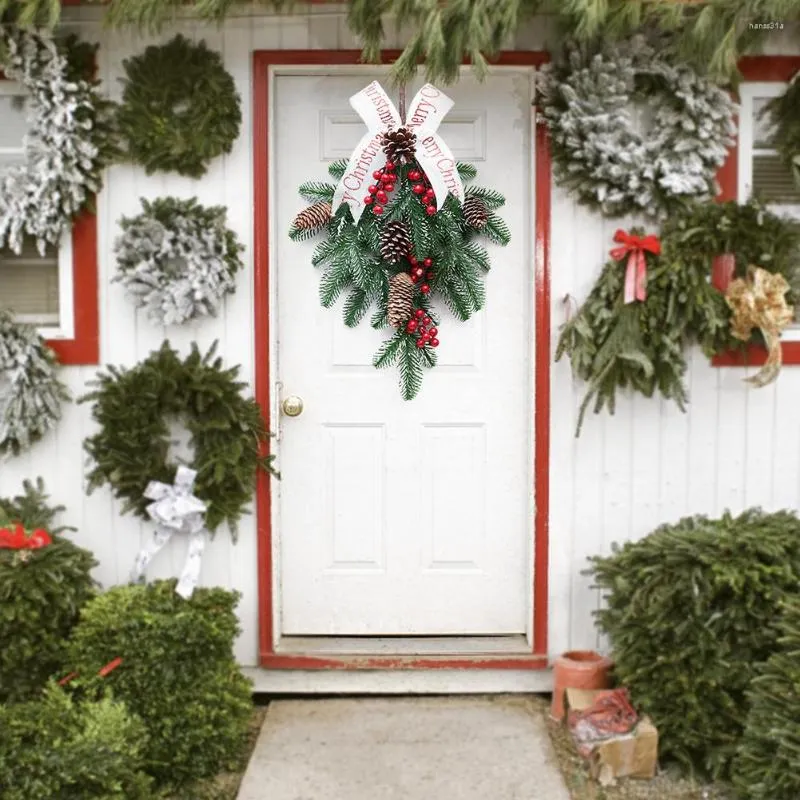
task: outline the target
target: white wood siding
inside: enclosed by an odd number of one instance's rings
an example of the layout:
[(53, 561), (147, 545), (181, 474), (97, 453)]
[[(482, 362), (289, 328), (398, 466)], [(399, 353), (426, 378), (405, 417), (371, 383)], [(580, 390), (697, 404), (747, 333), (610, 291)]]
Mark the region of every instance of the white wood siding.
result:
[[(550, 652), (600, 645), (590, 617), (599, 600), (582, 573), (588, 555), (609, 552), (611, 542), (639, 538), (660, 523), (691, 513), (720, 514), (726, 507), (736, 511), (755, 504), (770, 509), (797, 506), (800, 483), (800, 416), (794, 417), (800, 390), (800, 368), (787, 367), (776, 384), (761, 390), (746, 389), (743, 369), (712, 369), (699, 352), (694, 352), (688, 378), (692, 406), (684, 416), (670, 403), (642, 398), (620, 399), (615, 417), (589, 415), (580, 440), (573, 437), (576, 414), (585, 387), (572, 379), (568, 362), (552, 365), (550, 541)], [(340, 12), (315, 7), (308, 13), (285, 16), (241, 16), (216, 27), (185, 21), (179, 29), (220, 51), (242, 94), (243, 131), (231, 155), (216, 161), (200, 182), (173, 176), (145, 176), (141, 169), (115, 165), (110, 171), (98, 203), (99, 227), (101, 362), (132, 366), (160, 344), (167, 334), (136, 314), (119, 284), (110, 283), (115, 271), (112, 250), (119, 217), (139, 212), (139, 198), (172, 194), (227, 205), (229, 222), (247, 248), (237, 290), (218, 319), (168, 331), (171, 342), (185, 353), (194, 339), (205, 349), (217, 338), (227, 364), (242, 364), (242, 380), (253, 380), (253, 275), (251, 53), (257, 49), (349, 49), (358, 47)], [(54, 500), (68, 507), (63, 521), (79, 528), (74, 541), (94, 551), (100, 563), (96, 576), (105, 586), (126, 581), (136, 553), (152, 532), (132, 516), (121, 517), (107, 489), (84, 495), (85, 458), (81, 441), (93, 430), (87, 405), (66, 404), (63, 421), (54, 433), (25, 454), (0, 465), (0, 497), (18, 492), (24, 479), (43, 476)], [(600, 270), (620, 221), (605, 221), (583, 210), (555, 188), (552, 213), (552, 349), (565, 314), (563, 299), (568, 293), (582, 302)], [(255, 520), (251, 516), (241, 523), (239, 545), (233, 546), (222, 528), (204, 554), (201, 584), (233, 587), (244, 594), (239, 609), (243, 629), (236, 655), (244, 666), (258, 664)], [(100, 44), (100, 75), (112, 97), (119, 97), (121, 61), (153, 41), (167, 41), (176, 31), (170, 28), (154, 39), (102, 29), (97, 8), (72, 9), (66, 25)], [(177, 575), (183, 563), (185, 542), (174, 542), (151, 563), (150, 577)], [(68, 367), (62, 372), (76, 397), (97, 372), (93, 367)], [(542, 49), (548, 25), (538, 24), (517, 36), (516, 49)], [(399, 47), (405, 38), (389, 28), (388, 47)]]

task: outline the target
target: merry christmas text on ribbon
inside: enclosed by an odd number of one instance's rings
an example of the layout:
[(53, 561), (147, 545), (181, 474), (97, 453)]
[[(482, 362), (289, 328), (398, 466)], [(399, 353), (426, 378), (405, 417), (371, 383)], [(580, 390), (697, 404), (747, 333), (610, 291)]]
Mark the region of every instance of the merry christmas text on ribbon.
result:
[[(385, 157), (382, 151), (382, 140), (385, 133), (403, 125), (396, 107), (378, 82), (374, 81), (349, 99), (350, 104), (366, 124), (368, 130), (356, 147), (336, 188), (332, 204), (334, 211), (344, 202), (351, 208), (354, 220), (358, 221), (364, 209), (363, 199), (376, 171)], [(431, 84), (425, 84), (411, 100), (404, 125), (416, 134), (415, 159), (427, 176), (435, 195), (438, 209), (443, 206), (448, 192), (461, 201), (464, 196), (464, 189), (453, 154), (437, 132), (440, 123), (454, 104), (451, 99)]]
[(624, 295), (624, 303), (628, 304), (637, 301), (644, 301), (646, 297), (646, 281), (647, 271), (646, 252), (656, 255), (661, 254), (661, 245), (659, 239), (654, 235), (640, 237), (618, 229), (614, 235), (613, 240), (622, 246), (611, 249), (610, 254), (613, 259), (618, 261), (628, 256), (625, 276)]

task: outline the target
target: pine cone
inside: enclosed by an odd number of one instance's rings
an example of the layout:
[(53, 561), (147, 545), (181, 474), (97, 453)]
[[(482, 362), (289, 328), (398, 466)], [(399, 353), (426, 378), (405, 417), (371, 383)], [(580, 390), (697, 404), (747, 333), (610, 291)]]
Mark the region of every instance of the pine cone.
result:
[(319, 201), (299, 213), (296, 217), (293, 224), (296, 229), (309, 230), (321, 228), (329, 222), (332, 216), (332, 208), (331, 203), (323, 201)]
[(467, 224), (471, 227), (480, 229), (486, 226), (488, 219), (488, 211), (486, 206), (482, 200), (478, 197), (473, 195), (468, 195), (464, 201), (462, 209), (464, 218)]
[(391, 278), (389, 282), (389, 290), (387, 306), (387, 313), (389, 324), (395, 328), (399, 328), (411, 317), (413, 306), (413, 298), (416, 291), (416, 286), (408, 273), (401, 272)]
[(384, 260), (390, 263), (395, 263), (408, 254), (411, 244), (410, 233), (407, 224), (402, 221), (393, 221), (386, 224), (381, 231), (380, 240), (380, 251)]
[(405, 127), (401, 127), (396, 130), (392, 130), (388, 131), (384, 134), (382, 142), (383, 150), (388, 160), (396, 164), (412, 162), (416, 145), (416, 136), (413, 131)]

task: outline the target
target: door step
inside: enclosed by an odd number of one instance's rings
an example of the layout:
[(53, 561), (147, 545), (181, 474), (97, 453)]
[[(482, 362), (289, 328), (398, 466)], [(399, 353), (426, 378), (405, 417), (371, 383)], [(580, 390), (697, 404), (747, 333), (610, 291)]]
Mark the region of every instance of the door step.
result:
[(329, 656), (362, 655), (420, 655), (424, 656), (461, 655), (529, 654), (532, 648), (524, 634), (499, 636), (357, 637), (323, 636), (282, 636), (275, 653)]

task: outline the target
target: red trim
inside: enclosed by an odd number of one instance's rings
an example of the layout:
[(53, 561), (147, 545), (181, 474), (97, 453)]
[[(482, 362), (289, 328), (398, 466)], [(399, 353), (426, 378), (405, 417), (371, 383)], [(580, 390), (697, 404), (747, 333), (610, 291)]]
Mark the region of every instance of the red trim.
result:
[[(388, 669), (543, 669), (547, 667), (550, 406), (550, 276), (549, 249), (551, 206), (551, 180), (549, 141), (544, 127), (537, 125), (535, 132), (536, 197), (535, 202), (535, 350), (534, 473), (536, 506), (534, 517), (533, 646), (530, 652), (518, 656), (477, 654), (473, 656), (446, 656), (326, 657), (294, 653), (276, 653), (274, 648), (272, 531), (271, 526), (271, 480), (267, 474), (259, 474), (256, 490), (258, 553), (257, 559), (258, 581), (259, 641), (261, 666), (273, 669)], [(255, 394), (266, 423), (270, 424), (271, 397), (269, 307), (269, 108), (269, 69), (273, 66), (358, 64), (361, 58), (361, 51), (284, 50), (255, 52), (253, 56), (255, 265)], [(502, 54), (491, 63), (504, 66), (540, 66), (550, 59), (545, 52), (516, 52)], [(400, 51), (383, 51), (383, 63), (392, 62), (400, 55)]]
[(62, 364), (73, 365), (95, 365), (99, 363), (98, 259), (97, 250), (97, 219), (95, 214), (85, 211), (74, 221), (72, 230), (74, 335), (72, 339), (59, 339), (47, 340), (47, 344), (53, 349)]
[[(788, 82), (800, 69), (800, 56), (750, 56), (740, 59), (739, 66), (743, 82)], [(712, 357), (711, 364), (716, 367), (730, 367), (759, 366), (765, 363), (768, 354), (764, 348), (756, 345), (751, 345), (741, 350), (724, 353)], [(717, 175), (721, 190), (716, 200), (721, 202), (738, 200), (738, 141), (731, 147), (727, 160)], [(800, 365), (800, 342), (787, 342), (781, 344), (783, 365)], [(729, 277), (715, 270), (712, 274), (712, 284), (724, 292), (727, 288)]]

